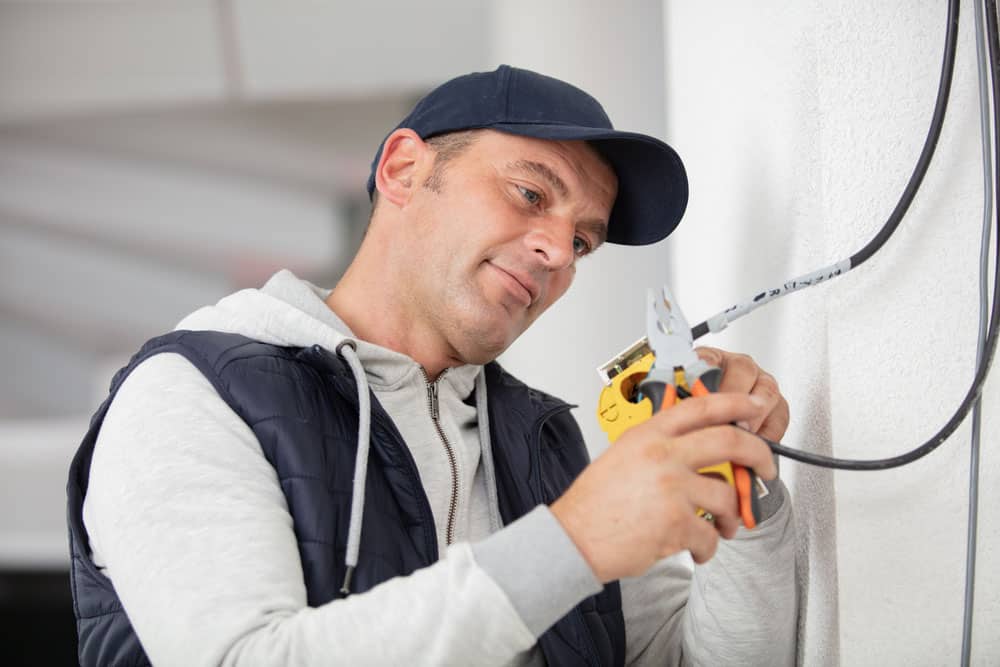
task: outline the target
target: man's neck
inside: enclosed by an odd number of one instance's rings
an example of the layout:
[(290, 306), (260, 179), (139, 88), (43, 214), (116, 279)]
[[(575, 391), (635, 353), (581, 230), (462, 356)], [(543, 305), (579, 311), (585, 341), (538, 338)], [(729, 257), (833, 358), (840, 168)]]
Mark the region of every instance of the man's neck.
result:
[(446, 369), (463, 364), (455, 351), (426, 320), (411, 312), (412, 304), (401, 303), (391, 289), (395, 276), (388, 275), (376, 276), (366, 275), (365, 263), (355, 260), (326, 299), (326, 304), (360, 339), (406, 355), (418, 363), (432, 382)]

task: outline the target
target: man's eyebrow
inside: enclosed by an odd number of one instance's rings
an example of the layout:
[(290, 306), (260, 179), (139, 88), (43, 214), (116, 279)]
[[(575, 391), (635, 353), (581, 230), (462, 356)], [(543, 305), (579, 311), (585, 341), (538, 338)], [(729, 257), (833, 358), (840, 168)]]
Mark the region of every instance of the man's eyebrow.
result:
[(518, 160), (509, 164), (508, 167), (515, 170), (532, 173), (539, 176), (545, 180), (563, 196), (568, 196), (568, 188), (562, 179), (549, 167), (543, 163), (527, 160)]

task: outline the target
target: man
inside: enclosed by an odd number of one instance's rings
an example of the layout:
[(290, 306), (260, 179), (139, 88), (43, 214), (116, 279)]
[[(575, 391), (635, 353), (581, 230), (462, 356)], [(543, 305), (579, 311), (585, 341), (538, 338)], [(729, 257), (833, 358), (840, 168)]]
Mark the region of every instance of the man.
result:
[[(566, 404), (520, 384), (492, 361), (570, 286), (578, 259), (608, 240), (633, 245), (658, 241), (678, 223), (688, 197), (683, 167), (671, 148), (653, 138), (614, 131), (597, 101), (568, 84), (527, 71), (505, 67), (452, 80), (426, 96), (379, 148), (368, 185), (375, 206), (363, 245), (337, 287), (327, 292), (280, 271), (261, 290), (244, 290), (187, 317), (174, 332), (149, 342), (116, 378), (72, 466), (69, 509), (76, 608), (83, 664), (253, 664), (725, 664), (784, 664), (793, 660), (796, 615), (791, 511), (780, 481), (772, 481), (763, 522), (751, 532), (739, 530), (735, 494), (729, 486), (695, 470), (730, 459), (774, 480), (776, 466), (762, 441), (730, 423), (779, 439), (788, 423), (787, 407), (773, 380), (746, 357), (706, 349), (702, 354), (725, 369), (722, 393), (686, 401), (630, 430), (592, 464)], [(686, 549), (701, 566), (694, 575), (674, 555)], [(714, 524), (696, 517), (698, 506), (714, 514)]]

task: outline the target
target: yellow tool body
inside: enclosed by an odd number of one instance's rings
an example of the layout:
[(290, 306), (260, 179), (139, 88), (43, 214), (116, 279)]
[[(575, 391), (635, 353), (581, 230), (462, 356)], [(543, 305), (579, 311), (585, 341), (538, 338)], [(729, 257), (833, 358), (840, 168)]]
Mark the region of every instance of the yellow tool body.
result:
[(614, 443), (625, 430), (648, 419), (652, 414), (652, 402), (647, 399), (637, 402), (632, 399), (636, 394), (639, 383), (646, 377), (655, 359), (653, 353), (649, 351), (613, 377), (610, 385), (605, 386), (601, 392), (598, 405), (598, 419), (601, 427), (607, 434), (610, 442)]
[[(597, 369), (605, 386), (599, 398), (597, 414), (599, 423), (611, 442), (615, 442), (626, 430), (647, 420), (655, 413), (672, 408), (683, 398), (705, 396), (718, 390), (721, 383), (721, 370), (706, 363), (694, 351), (691, 330), (679, 307), (675, 303), (668, 287), (664, 286), (658, 290), (646, 290), (646, 336)], [(699, 473), (720, 478), (736, 490), (740, 517), (745, 527), (752, 530), (761, 517), (760, 499), (768, 494), (767, 488), (751, 469), (727, 461), (698, 469)], [(698, 514), (710, 520), (714, 517), (699, 508)]]
[[(648, 397), (636, 402), (635, 398), (639, 384), (647, 376), (656, 358), (648, 346), (642, 349), (641, 342), (629, 350), (634, 352), (628, 356), (628, 351), (618, 358), (619, 362), (615, 367), (615, 371), (608, 373), (606, 369), (613, 364), (614, 360), (601, 369), (602, 377), (607, 378), (610, 374), (610, 384), (606, 384), (600, 393), (597, 412), (598, 422), (612, 444), (628, 429), (649, 419), (653, 413), (652, 403)], [(735, 478), (731, 462), (724, 462), (699, 469), (699, 473), (719, 476), (731, 485), (735, 486)], [(678, 386), (687, 389), (686, 378), (679, 378)], [(622, 369), (620, 359), (624, 356), (630, 363)], [(675, 404), (680, 402), (681, 398), (675, 398)], [(705, 511), (699, 510), (699, 515), (703, 515)]]

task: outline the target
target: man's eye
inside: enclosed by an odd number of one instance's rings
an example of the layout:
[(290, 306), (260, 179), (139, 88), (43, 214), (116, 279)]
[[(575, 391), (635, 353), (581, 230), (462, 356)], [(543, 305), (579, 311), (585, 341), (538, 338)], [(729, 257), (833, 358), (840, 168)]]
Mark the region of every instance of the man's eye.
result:
[(533, 206), (539, 204), (542, 198), (539, 193), (523, 186), (517, 185), (518, 189), (526, 201)]
[(575, 236), (573, 242), (574, 253), (579, 257), (589, 254), (591, 247), (588, 241), (584, 238), (580, 236)]

